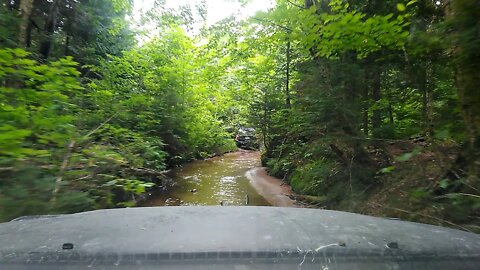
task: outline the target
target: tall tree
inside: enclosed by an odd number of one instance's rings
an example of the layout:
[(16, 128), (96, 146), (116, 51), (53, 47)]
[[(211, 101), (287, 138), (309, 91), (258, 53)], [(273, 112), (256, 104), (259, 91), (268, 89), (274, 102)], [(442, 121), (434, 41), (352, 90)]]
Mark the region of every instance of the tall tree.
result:
[(453, 43), (452, 54), (455, 65), (455, 80), (459, 96), (462, 113), (465, 123), (468, 135), (466, 144), (463, 152), (463, 156), (469, 185), (475, 187), (480, 181), (480, 92), (477, 90), (480, 83), (480, 25), (477, 21), (480, 16), (480, 2), (473, 0), (454, 0), (447, 3), (447, 11), (452, 29), (452, 37)]

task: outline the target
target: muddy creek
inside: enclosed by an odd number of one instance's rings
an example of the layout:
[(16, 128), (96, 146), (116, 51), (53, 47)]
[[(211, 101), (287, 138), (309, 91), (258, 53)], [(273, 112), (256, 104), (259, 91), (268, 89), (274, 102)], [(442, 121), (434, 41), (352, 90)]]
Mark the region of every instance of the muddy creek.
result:
[[(255, 151), (249, 151), (241, 150), (239, 151), (204, 160), (195, 161), (185, 165), (172, 171), (170, 175), (175, 183), (174, 185), (166, 190), (155, 192), (146, 203), (142, 205), (147, 206), (184, 205), (255, 205), (259, 206), (280, 205), (284, 206), (283, 203), (278, 203), (270, 197), (285, 197), (281, 199), (290, 200), (287, 196), (283, 194), (283, 190), (277, 190), (273, 193), (282, 193), (280, 194), (269, 194), (269, 188), (261, 184), (266, 180), (264, 184), (268, 184), (268, 179), (264, 179), (256, 175), (262, 173), (263, 168), (260, 168), (260, 153)], [(274, 185), (280, 187), (281, 181), (274, 183)], [(285, 190), (286, 194), (289, 190)]]

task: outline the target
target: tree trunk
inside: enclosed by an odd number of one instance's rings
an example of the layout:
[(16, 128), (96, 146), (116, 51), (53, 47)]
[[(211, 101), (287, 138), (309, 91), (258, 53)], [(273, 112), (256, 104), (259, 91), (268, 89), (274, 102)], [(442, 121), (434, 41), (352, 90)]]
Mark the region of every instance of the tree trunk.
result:
[(70, 52), (69, 48), (70, 42), (70, 37), (67, 31), (65, 39), (65, 46), (64, 55), (67, 56), (68, 56)]
[(369, 136), (369, 86), (368, 88), (369, 77), (368, 70), (365, 70), (364, 76), (363, 93), (362, 102), (363, 100), (363, 132), (365, 136)]
[(462, 153), (464, 162), (463, 169), (468, 174), (468, 185), (473, 186), (477, 186), (480, 181), (480, 93), (479, 89), (480, 81), (480, 24), (477, 22), (480, 17), (480, 2), (477, 0), (451, 0), (447, 6), (447, 14), (453, 27), (452, 35), (454, 43), (452, 49), (452, 54), (456, 63), (455, 72), (455, 78), (459, 99), (467, 133), (467, 141)]
[(265, 87), (264, 92), (263, 112), (264, 113), (263, 118), (262, 129), (263, 137), (263, 141), (266, 152), (269, 153), (269, 147), (267, 138), (268, 128), (268, 112), (267, 103), (268, 99), (267, 96), (267, 91), (268, 87)]
[(312, 5), (316, 5), (317, 4), (316, 2), (318, 1), (314, 0), (305, 0), (305, 8), (307, 8), (307, 9), (311, 7)]
[(372, 116), (372, 130), (375, 134), (375, 131), (379, 129), (381, 126), (381, 109), (379, 108), (379, 104), (381, 97), (381, 71), (379, 67), (378, 66), (374, 66), (372, 76), (372, 95), (373, 105), (376, 107), (373, 109)]
[(391, 101), (390, 102), (389, 100), (388, 107), (389, 122), (392, 126), (393, 125), (395, 124), (394, 120), (393, 111), (393, 107)]
[(27, 30), (27, 31), (25, 39), (25, 46), (26, 48), (30, 48), (32, 43), (32, 36), (31, 36), (34, 25), (31, 21), (28, 25)]
[(432, 83), (433, 71), (432, 62), (429, 57), (425, 62), (425, 66), (423, 72), (422, 80), (420, 84), (422, 95), (422, 108), (423, 122), (424, 136), (427, 138), (431, 138), (433, 131), (433, 121), (432, 117), (433, 113), (432, 100)]
[(291, 44), (290, 40), (287, 41), (286, 54), (286, 80), (285, 93), (286, 97), (285, 104), (287, 109), (291, 108), (291, 99), (289, 86), (290, 82), (290, 71), (291, 51)]
[(21, 18), (18, 36), (18, 40), (21, 45), (28, 47), (30, 36), (29, 34), (31, 31), (30, 17), (33, 9), (33, 4), (34, 0), (21, 0), (19, 7), (20, 11)]
[(46, 18), (44, 30), (46, 35), (45, 39), (41, 42), (40, 49), (39, 51), (42, 56), (43, 59), (47, 59), (49, 56), (51, 51), (52, 45), (53, 33), (54, 33), (57, 22), (58, 4), (58, 0), (53, 0), (50, 7), (48, 16)]

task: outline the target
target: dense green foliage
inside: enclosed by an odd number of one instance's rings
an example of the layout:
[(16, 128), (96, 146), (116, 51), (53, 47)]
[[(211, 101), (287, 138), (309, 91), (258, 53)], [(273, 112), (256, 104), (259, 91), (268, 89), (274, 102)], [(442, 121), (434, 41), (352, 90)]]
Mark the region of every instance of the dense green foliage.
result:
[[(212, 52), (223, 45), (194, 46), (195, 41), (185, 34), (180, 20), (168, 13), (149, 19), (163, 27), (162, 35), (132, 49), (133, 34), (123, 16), (132, 10), (130, 1), (57, 1), (34, 4), (29, 16), (28, 24), (44, 19), (42, 10), (57, 9), (54, 13), (56, 24), (51, 33), (28, 33), (29, 44), (14, 35), (15, 27), (22, 24), (22, 5), (29, 1), (2, 3), (2, 11), (8, 14), (2, 26), (2, 48), (0, 48), (0, 117), (1, 121), (0, 150), (0, 218), (4, 221), (21, 215), (72, 212), (109, 207), (134, 205), (138, 199), (150, 186), (165, 184), (164, 171), (172, 166), (197, 158), (203, 158), (235, 149), (231, 134), (226, 131), (237, 115), (232, 113), (233, 93), (225, 81), (227, 60)], [(43, 45), (46, 39), (49, 43), (48, 50)]]
[[(295, 191), (302, 194), (320, 196), (323, 207), (353, 211), (376, 212), (366, 210), (365, 203), (380, 203), (413, 214), (405, 218), (437, 223), (444, 218), (465, 225), (478, 231), (479, 191), (478, 157), (478, 149), (472, 141), (476, 135), (467, 144), (465, 129), (477, 130), (474, 118), (466, 118), (461, 116), (476, 114), (459, 105), (463, 86), (459, 82), (459, 61), (452, 56), (452, 50), (458, 50), (458, 46), (469, 45), (465, 49), (477, 56), (479, 35), (472, 32), (462, 32), (464, 40), (449, 36), (459, 17), (448, 17), (444, 14), (450, 5), (441, 1), (412, 1), (405, 3), (394, 1), (308, 1), (279, 1), (276, 7), (267, 13), (257, 15), (256, 22), (262, 25), (262, 31), (270, 31), (269, 41), (284, 44), (291, 42), (293, 59), (284, 58), (281, 67), (286, 73), (277, 83), (284, 83), (289, 71), (285, 69), (286, 61), (296, 62), (295, 68), (291, 72), (298, 82), (293, 85), (292, 105), (285, 108), (284, 104), (290, 104), (288, 93), (263, 100), (269, 106), (276, 106), (264, 120), (266, 141), (263, 161), (273, 174), (288, 181)], [(479, 28), (463, 16), (474, 20), (474, 16), (463, 11), (460, 21), (472, 31)], [(467, 96), (469, 106), (479, 106), (472, 89)], [(398, 192), (380, 200), (373, 195), (380, 192)], [(437, 149), (456, 149), (457, 143), (463, 145), (462, 150), (442, 151)], [(478, 77), (468, 77), (467, 85), (478, 81)], [(432, 156), (445, 162), (429, 164)], [(470, 59), (468, 68), (479, 68)], [(427, 216), (437, 216), (437, 220), (421, 218)], [(466, 2), (470, 12), (475, 4)], [(268, 91), (280, 92), (272, 86)]]
[[(161, 0), (142, 19), (144, 29), (156, 29), (153, 34), (131, 29), (132, 2), (127, 0), (76, 1), (66, 0), (40, 1), (9, 1), (1, 1), (0, 34), (0, 219), (5, 220), (19, 215), (77, 211), (109, 207), (133, 205), (150, 186), (165, 184), (164, 171), (189, 160), (206, 157), (235, 149), (231, 135), (238, 126), (254, 125), (261, 134), (263, 162), (270, 172), (291, 184), (295, 192), (319, 197), (323, 207), (367, 212), (366, 203), (380, 203), (396, 208), (408, 205), (403, 211), (428, 215), (466, 225), (478, 231), (479, 191), (479, 149), (478, 77), (479, 53), (478, 6), (473, 0), (458, 0), (453, 6), (446, 1), (414, 0), (410, 1), (280, 0), (267, 12), (259, 12), (251, 18), (240, 20), (230, 17), (208, 27), (204, 23), (206, 7), (168, 9)], [(374, 194), (387, 192), (394, 184), (392, 199), (376, 199)]]

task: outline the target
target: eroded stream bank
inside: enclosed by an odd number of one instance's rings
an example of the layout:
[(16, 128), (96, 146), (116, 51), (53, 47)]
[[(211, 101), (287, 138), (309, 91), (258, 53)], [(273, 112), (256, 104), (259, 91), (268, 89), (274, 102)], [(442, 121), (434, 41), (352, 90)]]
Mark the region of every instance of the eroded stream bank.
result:
[(239, 150), (239, 151), (208, 159), (193, 162), (176, 169), (171, 172), (171, 176), (175, 184), (166, 190), (155, 192), (142, 206), (188, 205), (246, 205), (269, 206), (279, 206), (296, 207), (295, 201), (288, 197), (291, 193), (290, 187), (286, 185), (282, 185), (282, 181), (267, 174), (264, 168), (260, 167), (260, 153), (256, 151), (251, 151)]

